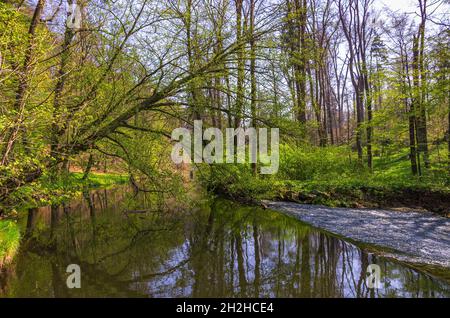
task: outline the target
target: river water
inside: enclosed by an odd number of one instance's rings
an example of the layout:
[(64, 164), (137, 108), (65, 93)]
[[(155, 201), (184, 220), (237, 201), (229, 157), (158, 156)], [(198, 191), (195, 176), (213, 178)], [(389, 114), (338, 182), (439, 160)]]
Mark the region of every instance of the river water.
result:
[[(447, 278), (439, 278), (402, 263), (376, 255), (362, 247), (316, 229), (289, 216), (273, 211), (244, 206), (222, 199), (203, 201), (188, 210), (168, 205), (163, 209), (161, 203), (145, 194), (135, 195), (125, 187), (111, 190), (100, 190), (89, 192), (65, 205), (31, 209), (20, 214), (19, 223), (22, 235), (21, 247), (13, 262), (0, 275), (0, 297), (450, 297), (450, 286)], [(69, 275), (66, 270), (70, 264), (79, 265), (81, 272), (81, 289), (68, 289), (66, 282)], [(369, 288), (366, 279), (366, 269), (369, 264), (379, 264), (381, 284), (378, 289)]]

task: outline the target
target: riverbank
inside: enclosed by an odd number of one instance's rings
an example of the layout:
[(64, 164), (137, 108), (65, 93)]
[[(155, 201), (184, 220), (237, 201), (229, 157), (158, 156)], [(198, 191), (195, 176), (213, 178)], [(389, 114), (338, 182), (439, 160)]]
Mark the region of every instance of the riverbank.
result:
[(290, 181), (277, 183), (278, 188), (273, 195), (269, 195), (268, 198), (280, 201), (286, 201), (305, 204), (322, 205), (333, 207), (362, 208), (376, 208), (395, 209), (402, 210), (407, 209), (420, 210), (432, 212), (446, 217), (450, 216), (450, 191), (444, 188), (438, 189), (419, 185), (407, 185), (397, 184), (385, 186), (367, 185), (362, 184), (358, 185), (334, 184), (308, 184), (291, 182)]
[(426, 211), (445, 217), (450, 217), (450, 192), (446, 189), (434, 189), (418, 186), (405, 186), (401, 185), (387, 186), (331, 184), (303, 183), (288, 181), (278, 181), (274, 182), (262, 180), (254, 183), (251, 187), (245, 188), (238, 184), (217, 184), (209, 189), (213, 192), (246, 204), (261, 204), (261, 200), (285, 201), (294, 203), (346, 208), (367, 208), (390, 209), (401, 211), (405, 210)]
[(373, 160), (373, 168), (370, 169), (359, 161), (354, 151), (349, 146), (337, 146), (317, 149), (303, 145), (280, 144), (278, 173), (271, 175), (256, 175), (250, 165), (238, 165), (226, 164), (201, 167), (199, 175), (202, 183), (212, 191), (244, 202), (262, 200), (285, 201), (334, 207), (361, 208), (376, 208), (425, 210), (444, 215), (450, 214), (450, 174), (448, 168), (440, 158), (438, 151), (432, 151), (433, 158), (439, 159), (440, 165), (422, 171), (420, 175), (412, 175), (408, 153), (409, 149), (405, 148), (398, 152), (375, 156)]
[(375, 209), (365, 209), (331, 208), (323, 206), (315, 206), (286, 202), (263, 201), (268, 208), (285, 213), (314, 226), (356, 241), (392, 249), (392, 251), (383, 252), (382, 255), (413, 264), (423, 264), (448, 268), (446, 279), (450, 280), (450, 219), (424, 212), (420, 213), (416, 212), (401, 213), (394, 211)]
[(8, 265), (13, 259), (19, 249), (21, 235), (15, 220), (17, 215), (18, 211), (36, 207), (40, 207), (48, 205), (57, 205), (70, 200), (79, 195), (87, 189), (107, 189), (120, 184), (128, 182), (128, 175), (101, 173), (91, 173), (85, 180), (82, 173), (75, 172), (55, 183), (50, 183), (44, 179), (32, 184), (23, 187), (13, 194), (8, 202), (3, 202), (0, 208), (0, 210), (7, 211), (2, 214), (0, 212), (0, 269), (4, 266)]
[(245, 167), (229, 166), (223, 165), (211, 168), (207, 167), (199, 173), (201, 182), (212, 192), (244, 203), (257, 204), (262, 200), (283, 201), (305, 204), (350, 208), (374, 208), (408, 210), (427, 211), (448, 217), (450, 213), (450, 187), (445, 175), (437, 180), (434, 175), (413, 178), (404, 173), (384, 175), (375, 173), (362, 172), (358, 174), (330, 174), (327, 179), (324, 174), (312, 174), (310, 178), (303, 180), (298, 180), (294, 174), (290, 175), (281, 171), (280, 175), (253, 175), (252, 171)]

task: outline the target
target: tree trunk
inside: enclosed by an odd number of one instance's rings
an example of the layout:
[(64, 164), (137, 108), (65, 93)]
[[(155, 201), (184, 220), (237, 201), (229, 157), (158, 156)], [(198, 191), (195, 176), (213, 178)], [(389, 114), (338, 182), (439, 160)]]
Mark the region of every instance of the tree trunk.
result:
[(82, 180), (87, 180), (88, 177), (91, 171), (92, 167), (94, 164), (94, 158), (92, 154), (90, 154), (89, 157), (88, 162), (85, 169), (84, 174), (82, 178)]
[[(70, 55), (70, 45), (72, 41), (75, 34), (73, 29), (69, 27), (67, 23), (66, 24), (65, 35), (63, 44), (61, 48), (61, 59), (59, 68), (58, 73), (58, 79), (55, 88), (55, 95), (53, 105), (53, 119), (50, 138), (51, 142), (50, 148), (51, 150), (50, 154), (52, 158), (56, 158), (58, 156), (60, 147), (59, 142), (60, 137), (64, 134), (64, 129), (60, 127), (60, 123), (61, 109), (60, 108), (63, 90), (65, 85), (66, 77), (66, 70)], [(54, 180), (57, 176), (58, 172), (58, 165), (55, 165), (51, 175)], [(68, 0), (68, 5), (72, 6), (74, 2), (73, 0)], [(68, 12), (68, 19), (70, 16), (70, 12)]]
[(242, 20), (243, 6), (243, 0), (235, 0), (236, 10), (236, 34), (238, 45), (240, 46), (237, 52), (237, 72), (238, 70), (237, 79), (237, 91), (235, 113), (235, 119), (234, 124), (235, 128), (240, 127), (241, 125), (243, 108), (244, 106), (244, 95), (245, 59), (245, 48), (242, 42), (243, 36), (243, 24)]
[(418, 149), (423, 158), (425, 168), (429, 169), (430, 165), (428, 150), (427, 121), (426, 116), (426, 106), (425, 108), (427, 84), (426, 72), (424, 68), (424, 57), (425, 35), (425, 25), (427, 16), (426, 12), (427, 6), (427, 0), (419, 0), (422, 21), (419, 27), (418, 35), (414, 40), (415, 42), (416, 68), (417, 106), (417, 129)]
[(18, 114), (14, 125), (9, 129), (5, 147), (3, 150), (1, 164), (6, 165), (18, 136), (20, 130), (21, 130), (24, 117), (27, 90), (29, 86), (29, 77), (32, 65), (32, 59), (34, 51), (34, 46), (37, 26), (40, 22), (43, 9), (45, 4), (45, 0), (38, 0), (30, 25), (28, 33), (29, 41), (25, 56), (24, 61), (19, 79), (19, 86), (16, 95), (16, 99), (14, 107)]
[[(373, 136), (372, 119), (373, 116), (372, 111), (372, 100), (368, 78), (368, 75), (366, 74), (364, 79), (365, 83), (366, 100), (367, 116), (367, 131), (366, 129), (367, 137), (367, 145), (368, 167), (371, 171), (373, 169), (373, 165), (372, 160), (373, 162), (372, 147), (372, 134)], [(367, 72), (367, 69), (364, 71)]]
[(402, 77), (403, 93), (405, 96), (404, 101), (405, 105), (405, 109), (408, 115), (409, 135), (410, 157), (411, 167), (411, 171), (413, 175), (417, 175), (418, 173), (417, 157), (416, 138), (416, 118), (414, 105), (414, 101), (412, 98), (410, 103), (408, 101), (407, 94), (408, 88), (411, 92), (411, 88), (409, 84), (409, 80), (410, 74), (408, 57), (406, 51), (401, 48), (401, 53), (402, 73)]
[[(256, 54), (255, 41), (253, 37), (254, 33), (255, 19), (255, 0), (250, 0), (250, 33), (251, 37), (250, 44), (250, 64), (251, 86), (251, 110), (252, 122), (251, 127), (256, 128), (257, 126), (257, 95), (256, 70)], [(257, 163), (251, 163), (253, 174), (256, 175), (257, 173)]]

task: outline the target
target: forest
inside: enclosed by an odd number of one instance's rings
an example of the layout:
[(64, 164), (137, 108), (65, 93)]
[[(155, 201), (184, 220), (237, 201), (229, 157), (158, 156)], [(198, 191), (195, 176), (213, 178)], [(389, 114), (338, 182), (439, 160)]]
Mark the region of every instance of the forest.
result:
[[(450, 0), (0, 0), (0, 297), (403, 297), (450, 297), (450, 266), (449, 232), (450, 198)], [(82, 289), (66, 287), (67, 265), (82, 269)], [(205, 139), (222, 143), (210, 153), (227, 159), (222, 162), (201, 158), (208, 146)], [(374, 289), (365, 277), (375, 263), (384, 274)], [(253, 145), (251, 136), (240, 138), (239, 131), (257, 131), (259, 145)], [(265, 132), (270, 137), (266, 145), (260, 141)]]
[[(275, 198), (336, 206), (414, 206), (448, 213), (450, 166), (450, 37), (448, 1), (420, 0), (410, 2), (412, 12), (392, 8), (377, 0), (193, 0), (62, 1), (56, 0), (20, 1), (0, 2), (0, 188), (1, 214), (7, 214), (20, 205), (37, 205), (56, 201), (88, 184), (100, 186), (130, 180), (137, 189), (169, 196), (184, 191), (190, 177), (213, 192), (249, 201), (262, 198)], [(194, 120), (202, 120), (204, 128), (275, 127), (280, 129), (280, 170), (271, 176), (259, 174), (258, 164), (175, 165), (170, 161), (171, 131), (179, 126), (192, 130)]]

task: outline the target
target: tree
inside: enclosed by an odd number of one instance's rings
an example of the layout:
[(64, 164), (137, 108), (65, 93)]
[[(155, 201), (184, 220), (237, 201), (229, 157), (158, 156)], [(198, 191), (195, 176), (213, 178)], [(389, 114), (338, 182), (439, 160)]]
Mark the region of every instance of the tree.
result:
[(351, 0), (344, 2), (339, 0), (338, 4), (340, 20), (347, 42), (350, 56), (349, 60), (351, 80), (356, 94), (357, 134), (356, 141), (359, 159), (362, 163), (363, 156), (362, 141), (362, 133), (361, 128), (364, 121), (364, 108), (367, 108), (367, 161), (369, 169), (372, 169), (372, 116), (372, 100), (369, 80), (367, 54), (372, 40), (373, 34), (372, 18), (370, 8), (374, 0)]
[(33, 57), (36, 38), (36, 31), (41, 20), (41, 17), (45, 3), (45, 0), (38, 0), (30, 24), (28, 32), (28, 43), (23, 64), (20, 71), (18, 88), (17, 90), (14, 108), (16, 115), (11, 126), (6, 134), (6, 141), (2, 153), (1, 165), (7, 165), (13, 148), (19, 136), (19, 132), (23, 126), (23, 119), (24, 121), (26, 103), (27, 93), (29, 86), (29, 79), (33, 64)]
[(430, 164), (428, 150), (427, 121), (426, 110), (427, 83), (427, 79), (425, 67), (425, 30), (427, 18), (427, 0), (418, 0), (419, 2), (420, 15), (421, 21), (419, 25), (417, 34), (413, 38), (413, 79), (415, 91), (414, 98), (414, 102), (417, 115), (416, 118), (416, 131), (418, 146), (419, 162), (420, 160), (420, 153), (422, 153), (425, 168), (430, 168)]

